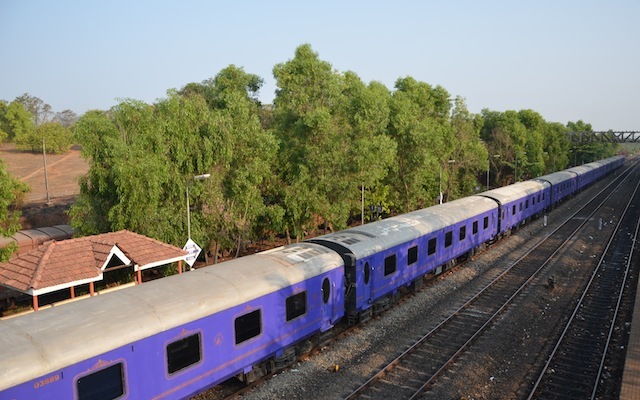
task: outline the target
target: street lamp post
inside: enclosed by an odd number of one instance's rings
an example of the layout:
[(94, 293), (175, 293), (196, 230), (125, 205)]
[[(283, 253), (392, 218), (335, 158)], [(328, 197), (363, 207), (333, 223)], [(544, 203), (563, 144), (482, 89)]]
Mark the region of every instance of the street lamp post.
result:
[[(187, 181), (186, 188), (186, 195), (187, 217), (188, 239), (191, 239), (191, 235), (190, 214), (189, 190), (189, 186), (190, 182), (188, 181)], [(200, 175), (193, 176), (193, 180), (197, 181), (201, 181), (209, 178), (211, 174), (204, 174)]]

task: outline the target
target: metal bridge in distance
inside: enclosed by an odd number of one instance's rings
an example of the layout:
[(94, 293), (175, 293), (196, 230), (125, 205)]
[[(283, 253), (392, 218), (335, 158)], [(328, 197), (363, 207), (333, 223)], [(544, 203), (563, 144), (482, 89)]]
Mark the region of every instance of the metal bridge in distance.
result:
[(594, 132), (568, 132), (571, 143), (590, 143), (594, 142), (611, 143), (640, 143), (640, 131), (598, 131)]

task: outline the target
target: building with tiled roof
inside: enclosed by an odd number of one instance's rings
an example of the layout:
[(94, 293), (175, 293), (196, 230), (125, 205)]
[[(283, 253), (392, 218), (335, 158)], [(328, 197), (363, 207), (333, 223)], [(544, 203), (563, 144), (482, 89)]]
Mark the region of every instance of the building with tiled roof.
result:
[(94, 291), (94, 282), (103, 280), (105, 271), (131, 266), (136, 277), (136, 283), (141, 283), (141, 270), (178, 262), (180, 273), (182, 265), (188, 254), (185, 250), (133, 232), (123, 230), (121, 231), (58, 241), (49, 241), (26, 253), (16, 256), (7, 262), (0, 263), (0, 285), (32, 296), (34, 310), (38, 310), (38, 296), (44, 294), (66, 289), (71, 289), (71, 297), (74, 297), (74, 287), (89, 283), (91, 296)]

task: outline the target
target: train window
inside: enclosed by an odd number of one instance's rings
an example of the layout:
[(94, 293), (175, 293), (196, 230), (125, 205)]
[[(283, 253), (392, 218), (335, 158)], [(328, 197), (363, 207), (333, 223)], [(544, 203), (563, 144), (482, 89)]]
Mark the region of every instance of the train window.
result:
[(259, 335), (261, 332), (261, 310), (257, 310), (240, 316), (235, 319), (235, 343), (239, 344)]
[(545, 193), (543, 192), (541, 197), (544, 202), (545, 199)]
[(519, 211), (521, 212), (523, 208), (523, 205), (521, 201), (519, 204)]
[(416, 263), (418, 260), (418, 249), (417, 245), (412, 247), (408, 249), (407, 261), (407, 265), (411, 265)]
[(290, 321), (306, 313), (307, 301), (307, 292), (305, 291), (291, 296), (286, 299), (286, 320)]
[(365, 285), (369, 283), (371, 270), (370, 266), (368, 262), (366, 262), (364, 268), (364, 281)]
[(167, 345), (166, 349), (168, 373), (172, 374), (184, 369), (200, 361), (201, 359), (201, 343), (200, 334), (197, 333), (171, 343)]
[(428, 245), (428, 255), (431, 255), (435, 253), (436, 252), (437, 244), (437, 238), (433, 238), (429, 240)]
[[(539, 193), (537, 197), (538, 204), (541, 200), (541, 194)], [(542, 200), (544, 200), (544, 194), (542, 194)]]
[(80, 378), (76, 382), (76, 387), (78, 396), (78, 400), (95, 399), (115, 399), (124, 395), (124, 368), (122, 363), (118, 363)]
[(512, 215), (515, 215), (516, 213), (516, 207), (515, 203), (512, 207)]
[(445, 248), (450, 247), (452, 244), (452, 231), (450, 231), (445, 233), (445, 245), (444, 243)]
[(397, 268), (396, 267), (396, 256), (394, 253), (393, 255), (386, 257), (384, 263), (384, 275), (387, 276), (395, 272)]
[(461, 226), (459, 230), (459, 241), (462, 241), (466, 239), (466, 226)]
[(478, 233), (478, 221), (475, 221), (473, 222), (472, 231), (474, 235)]
[(484, 229), (486, 230), (489, 226), (489, 219), (488, 217), (484, 217), (483, 224)]
[(525, 204), (525, 208), (528, 209), (529, 207), (529, 199), (526, 199)]
[(534, 195), (532, 198), (532, 205), (535, 205), (536, 203), (536, 198)]
[(322, 285), (323, 299), (324, 304), (327, 304), (330, 298), (330, 282), (328, 278), (325, 278)]

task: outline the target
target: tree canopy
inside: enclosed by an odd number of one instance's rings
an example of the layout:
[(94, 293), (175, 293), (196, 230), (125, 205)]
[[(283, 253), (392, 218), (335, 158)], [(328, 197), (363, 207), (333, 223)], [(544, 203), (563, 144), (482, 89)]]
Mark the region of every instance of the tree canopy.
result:
[[(73, 226), (86, 234), (126, 228), (180, 246), (187, 240), (186, 195), (188, 187), (192, 237), (215, 253), (237, 253), (246, 241), (278, 234), (295, 241), (320, 232), (341, 229), (356, 221), (373, 218), (370, 206), (383, 214), (396, 214), (436, 204), (442, 191), (444, 202), (485, 189), (485, 185), (498, 186), (565, 168), (573, 161), (587, 162), (613, 154), (615, 146), (600, 144), (578, 149), (569, 145), (566, 129), (591, 129), (581, 121), (568, 126), (547, 121), (534, 110), (483, 111), (479, 114), (470, 113), (463, 98), (453, 98), (447, 90), (409, 77), (398, 78), (392, 91), (379, 82), (364, 83), (354, 71), (338, 72), (308, 45), (298, 46), (292, 59), (273, 66), (277, 87), (273, 105), (262, 105), (257, 98), (264, 79), (231, 64), (209, 79), (167, 92), (167, 97), (152, 104), (125, 99), (108, 111), (93, 110), (84, 114), (74, 125), (75, 138), (90, 164), (89, 174), (81, 180), (81, 194), (71, 213)], [(38, 123), (38, 118), (6, 117), (10, 104), (0, 103), (0, 129), (15, 137), (20, 126), (33, 123), (32, 130), (42, 136), (47, 123)], [(34, 107), (26, 99), (14, 106), (17, 110)], [(211, 174), (208, 179), (195, 181), (194, 175)], [(41, 104), (37, 115), (48, 114)], [(8, 121), (23, 121), (12, 127)]]

